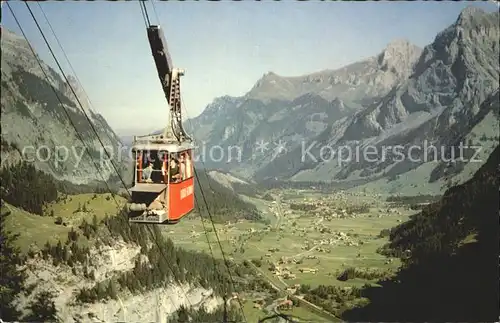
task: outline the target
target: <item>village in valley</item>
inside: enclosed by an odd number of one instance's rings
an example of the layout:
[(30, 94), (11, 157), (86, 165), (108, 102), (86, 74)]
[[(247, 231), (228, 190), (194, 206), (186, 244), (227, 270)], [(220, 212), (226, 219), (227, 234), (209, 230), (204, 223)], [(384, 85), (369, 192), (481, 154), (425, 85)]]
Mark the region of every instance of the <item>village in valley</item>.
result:
[[(247, 198), (256, 205), (265, 217), (264, 222), (253, 222), (245, 220), (216, 225), (218, 236), (229, 259), (240, 262), (244, 261), (254, 268), (258, 274), (271, 284), (282, 295), (269, 302), (269, 296), (258, 292), (253, 295), (245, 295), (245, 300), (255, 312), (267, 308), (295, 313), (299, 310), (292, 301), (305, 298), (301, 293), (302, 287), (313, 288), (323, 285), (335, 285), (346, 290), (375, 282), (381, 277), (391, 275), (400, 265), (399, 259), (385, 257), (376, 251), (387, 242), (387, 237), (380, 233), (408, 219), (409, 215), (416, 212), (407, 205), (397, 205), (385, 201), (388, 197), (360, 192), (341, 191), (325, 194), (313, 190), (275, 189), (267, 192), (258, 198)], [(181, 226), (170, 229), (165, 234), (174, 239), (179, 246), (193, 250), (208, 249), (205, 233), (198, 217), (188, 217)], [(216, 241), (214, 233), (209, 231), (209, 241)], [(356, 272), (353, 277), (346, 277), (346, 271)], [(184, 233), (189, 227), (189, 235)]]

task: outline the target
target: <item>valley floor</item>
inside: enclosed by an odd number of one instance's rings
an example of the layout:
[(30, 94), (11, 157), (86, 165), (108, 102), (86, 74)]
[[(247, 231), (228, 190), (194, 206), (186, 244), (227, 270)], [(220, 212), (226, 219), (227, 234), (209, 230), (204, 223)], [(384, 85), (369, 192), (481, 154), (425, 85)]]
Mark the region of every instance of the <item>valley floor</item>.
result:
[[(288, 291), (293, 293), (295, 284), (306, 284), (313, 288), (322, 285), (333, 285), (341, 287), (360, 287), (367, 283), (374, 283), (377, 279), (365, 279), (357, 278), (341, 281), (336, 278), (346, 269), (373, 270), (392, 272), (400, 266), (399, 259), (389, 259), (377, 253), (377, 249), (387, 242), (387, 238), (379, 236), (382, 229), (389, 229), (408, 219), (409, 215), (417, 212), (405, 207), (394, 207), (377, 195), (343, 192), (324, 194), (314, 191), (276, 190), (271, 193), (275, 200), (270, 202), (255, 198), (246, 198), (257, 206), (265, 215), (270, 224), (258, 223), (242, 220), (235, 223), (215, 225), (225, 256), (238, 262), (249, 261), (262, 276), (274, 286), (284, 292)], [(210, 251), (207, 242), (207, 234), (215, 257), (222, 256), (214, 232), (205, 233), (200, 217), (194, 215), (187, 218), (179, 225), (166, 227), (163, 232), (178, 245), (186, 249)], [(282, 312), (306, 319), (316, 321), (324, 319), (303, 307), (295, 307), (291, 310)], [(248, 315), (265, 317), (265, 313), (248, 305)], [(212, 225), (206, 220), (205, 227), (212, 232)]]

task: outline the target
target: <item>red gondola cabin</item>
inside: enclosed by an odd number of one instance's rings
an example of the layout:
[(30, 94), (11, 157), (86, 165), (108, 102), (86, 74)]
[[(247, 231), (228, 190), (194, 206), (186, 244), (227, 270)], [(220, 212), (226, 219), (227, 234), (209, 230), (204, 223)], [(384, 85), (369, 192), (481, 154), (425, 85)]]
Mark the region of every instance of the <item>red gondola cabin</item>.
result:
[(129, 204), (130, 216), (130, 222), (165, 224), (175, 224), (184, 216), (190, 213), (194, 207), (194, 183), (193, 148), (192, 143), (142, 143), (135, 141), (133, 148), (134, 156), (136, 160), (134, 174), (134, 185), (131, 190), (133, 203)]

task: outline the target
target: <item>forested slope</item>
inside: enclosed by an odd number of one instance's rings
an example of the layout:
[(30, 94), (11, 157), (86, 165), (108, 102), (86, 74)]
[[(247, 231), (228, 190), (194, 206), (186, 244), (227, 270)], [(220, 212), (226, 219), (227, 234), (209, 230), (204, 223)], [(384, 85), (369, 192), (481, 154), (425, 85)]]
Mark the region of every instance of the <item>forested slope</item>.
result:
[(204, 216), (206, 215), (207, 207), (213, 216), (215, 221), (219, 222), (224, 221), (233, 221), (237, 219), (257, 220), (261, 220), (261, 216), (255, 205), (242, 200), (236, 192), (224, 186), (202, 171), (197, 171), (198, 176), (195, 180), (195, 200), (196, 206), (201, 211)]
[(426, 207), (409, 221), (398, 226), (391, 230), (389, 243), (380, 251), (385, 254), (402, 257), (404, 265), (395, 278), (381, 282), (382, 288), (367, 288), (361, 293), (371, 301), (370, 305), (344, 312), (344, 319), (351, 321), (488, 321), (498, 321), (499, 313), (498, 273), (499, 267), (498, 257), (499, 201), (499, 160), (500, 148), (497, 147), (488, 160), (468, 182), (448, 189), (441, 200)]
[[(20, 319), (50, 320), (56, 316), (52, 294), (43, 294), (39, 291), (30, 289), (25, 283), (25, 276), (19, 268), (25, 268), (27, 263), (45, 263), (56, 268), (69, 268), (73, 275), (88, 283), (86, 288), (75, 287), (75, 304), (92, 303), (115, 299), (120, 295), (139, 295), (158, 288), (173, 285), (187, 285), (214, 291), (216, 296), (229, 295), (234, 291), (240, 291), (254, 288), (255, 282), (248, 268), (234, 263), (229, 264), (236, 285), (232, 284), (226, 266), (222, 260), (216, 260), (206, 253), (189, 251), (177, 248), (171, 240), (164, 237), (158, 226), (150, 226), (129, 224), (125, 213), (112, 214), (100, 219), (90, 214), (79, 221), (77, 215), (66, 215), (64, 222), (58, 222), (58, 214), (47, 214), (45, 208), (47, 204), (73, 198), (70, 194), (60, 194), (61, 185), (49, 175), (35, 169), (31, 164), (23, 163), (0, 170), (2, 200), (1, 215), (1, 244), (2, 275), (0, 295), (0, 318), (10, 321)], [(4, 220), (20, 215), (19, 208), (41, 217), (53, 217), (54, 229), (67, 225), (68, 234), (55, 243), (47, 243), (23, 255), (15, 246), (16, 236), (8, 231)], [(94, 274), (96, 267), (96, 251), (105, 246), (112, 248), (120, 241), (129, 246), (136, 246), (141, 250), (130, 271), (118, 271), (105, 279), (95, 279)], [(211, 210), (221, 220), (251, 214), (252, 209), (233, 197), (225, 199), (227, 193), (212, 183), (204, 191)], [(20, 313), (12, 301), (18, 300), (21, 294), (30, 300), (35, 308), (45, 307), (52, 310), (34, 317), (25, 303)], [(209, 319), (221, 314), (219, 310), (213, 313), (182, 308), (176, 315), (179, 322), (186, 316)], [(231, 309), (231, 316), (236, 319), (238, 315)], [(25, 232), (21, 230), (21, 234), (36, 234), (36, 232)], [(198, 190), (199, 203), (204, 203)], [(106, 203), (115, 203), (109, 197)]]

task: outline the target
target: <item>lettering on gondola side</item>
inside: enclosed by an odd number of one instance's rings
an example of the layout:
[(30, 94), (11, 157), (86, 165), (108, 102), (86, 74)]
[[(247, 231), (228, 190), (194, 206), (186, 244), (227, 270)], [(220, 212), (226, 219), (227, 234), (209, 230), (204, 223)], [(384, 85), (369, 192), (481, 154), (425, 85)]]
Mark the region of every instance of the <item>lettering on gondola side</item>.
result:
[(180, 191), (180, 198), (181, 200), (193, 194), (194, 190), (194, 186), (192, 185), (189, 186), (184, 188), (183, 187)]

